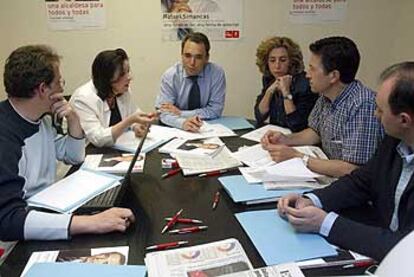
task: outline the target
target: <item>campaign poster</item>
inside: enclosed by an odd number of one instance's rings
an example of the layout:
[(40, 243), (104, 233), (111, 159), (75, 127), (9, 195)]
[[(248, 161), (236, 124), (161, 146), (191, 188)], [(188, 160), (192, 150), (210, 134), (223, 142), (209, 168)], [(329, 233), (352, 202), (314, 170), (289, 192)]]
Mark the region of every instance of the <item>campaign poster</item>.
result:
[(210, 40), (239, 40), (242, 36), (242, 26), (243, 0), (161, 0), (161, 11), (162, 39), (165, 41), (172, 41), (181, 40), (188, 32), (201, 32), (207, 35)]
[(293, 23), (304, 24), (311, 24), (326, 23), (339, 22), (344, 20), (346, 16), (347, 8), (347, 0), (290, 0), (289, 20)]
[(101, 29), (105, 28), (105, 6), (103, 0), (81, 0), (83, 1), (75, 0), (45, 0), (46, 10), (46, 14), (48, 25), (51, 30), (71, 30), (94, 29)]

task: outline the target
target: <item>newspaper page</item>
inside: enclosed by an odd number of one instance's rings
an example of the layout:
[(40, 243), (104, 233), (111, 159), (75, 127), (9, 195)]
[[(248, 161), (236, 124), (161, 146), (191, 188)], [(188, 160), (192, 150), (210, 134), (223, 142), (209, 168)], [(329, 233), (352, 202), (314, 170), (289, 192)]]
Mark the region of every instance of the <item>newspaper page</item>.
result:
[(181, 40), (187, 34), (191, 32), (203, 32), (212, 40), (239, 40), (242, 36), (242, 18), (244, 1), (238, 0), (161, 0), (161, 19), (162, 39), (165, 41), (172, 41)]
[(281, 264), (273, 266), (265, 267), (261, 268), (238, 273), (236, 274), (230, 274), (222, 276), (224, 277), (304, 277), (303, 273), (297, 265), (293, 263), (289, 263), (285, 264)]
[(145, 259), (145, 263), (147, 267), (149, 277), (181, 277), (209, 276), (211, 277), (250, 270), (254, 269), (253, 268), (244, 250), (239, 242), (235, 238), (224, 240), (206, 244), (178, 249), (148, 253)]

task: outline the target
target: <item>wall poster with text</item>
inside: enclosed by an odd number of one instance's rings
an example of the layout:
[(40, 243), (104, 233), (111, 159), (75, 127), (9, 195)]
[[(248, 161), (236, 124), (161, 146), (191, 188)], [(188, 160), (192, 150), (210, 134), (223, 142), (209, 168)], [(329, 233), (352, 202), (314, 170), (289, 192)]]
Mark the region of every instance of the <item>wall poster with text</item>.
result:
[(189, 32), (201, 32), (207, 35), (210, 40), (239, 40), (242, 36), (242, 26), (243, 0), (161, 0), (161, 9), (162, 39), (168, 41), (180, 40)]
[(46, 10), (46, 15), (49, 28), (53, 30), (71, 30), (94, 29), (101, 29), (105, 28), (105, 9), (104, 0), (45, 0)]
[(305, 24), (314, 23), (327, 23), (343, 21), (345, 18), (347, 10), (347, 0), (290, 0), (289, 20), (293, 23)]

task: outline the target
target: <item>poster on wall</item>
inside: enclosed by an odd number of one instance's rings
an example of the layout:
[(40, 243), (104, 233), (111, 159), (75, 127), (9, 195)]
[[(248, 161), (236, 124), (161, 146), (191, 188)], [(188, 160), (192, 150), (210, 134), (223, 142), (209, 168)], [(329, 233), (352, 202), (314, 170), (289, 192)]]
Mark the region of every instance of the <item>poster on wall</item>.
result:
[(189, 32), (202, 32), (206, 34), (210, 40), (239, 40), (242, 36), (242, 24), (243, 0), (161, 0), (161, 12), (162, 34), (162, 39), (166, 41), (173, 41), (180, 40)]
[(293, 23), (305, 24), (320, 23), (326, 23), (339, 22), (344, 20), (346, 15), (347, 9), (347, 0), (290, 0), (289, 20)]
[(104, 0), (45, 0), (46, 10), (46, 15), (49, 28), (53, 30), (71, 30), (94, 29), (101, 29), (105, 28), (105, 9)]

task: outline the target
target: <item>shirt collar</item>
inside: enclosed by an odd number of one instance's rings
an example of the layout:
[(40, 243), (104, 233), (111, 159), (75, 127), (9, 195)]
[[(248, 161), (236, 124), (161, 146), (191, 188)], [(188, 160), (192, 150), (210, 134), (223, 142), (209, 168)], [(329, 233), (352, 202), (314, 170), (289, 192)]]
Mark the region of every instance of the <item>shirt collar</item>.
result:
[(412, 163), (414, 159), (414, 153), (412, 148), (405, 143), (401, 141), (396, 147), (397, 151), (401, 157), (403, 159), (408, 163)]
[(345, 101), (350, 95), (353, 90), (357, 87), (358, 83), (359, 82), (355, 80), (353, 81), (347, 85), (345, 87), (339, 95), (335, 98), (333, 102), (330, 101), (330, 99), (324, 96), (324, 100), (331, 105), (331, 108), (334, 109)]

